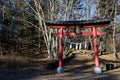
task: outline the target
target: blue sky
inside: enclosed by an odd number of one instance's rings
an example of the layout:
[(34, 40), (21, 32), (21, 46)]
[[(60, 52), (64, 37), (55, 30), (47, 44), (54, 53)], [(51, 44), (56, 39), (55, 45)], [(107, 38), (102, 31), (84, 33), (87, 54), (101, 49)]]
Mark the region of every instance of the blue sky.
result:
[[(84, 9), (78, 9), (77, 11), (73, 9), (72, 12), (76, 13), (73, 15), (77, 17), (75, 18), (79, 18), (77, 20), (88, 19), (88, 16), (90, 17), (89, 18), (93, 18), (91, 17), (96, 16), (96, 12), (95, 14), (96, 10), (96, 4), (94, 4), (90, 5), (90, 10), (90, 16), (89, 16), (88, 12), (89, 13), (88, 9), (89, 7), (89, 6), (88, 6), (91, 2), (92, 3), (94, 1), (96, 0), (94, 0), (90, 1), (92, 0), (82, 0), (82, 2), (78, 3), (77, 6), (79, 8), (83, 7), (82, 8)], [(64, 13), (65, 12), (59, 12), (58, 15), (59, 18), (57, 18), (61, 20), (64, 19), (64, 15), (63, 17)], [(81, 18), (80, 19), (79, 16), (83, 15), (85, 15), (83, 14), (87, 14)], [(71, 14), (68, 13), (67, 15), (69, 16)], [(87, 3), (89, 4), (87, 5), (86, 6), (87, 1), (89, 2)], [(67, 21), (69, 18), (68, 16)], [(65, 6), (65, 5), (64, 4), (64, 6)]]
[[(89, 9), (89, 6), (88, 6), (90, 4), (90, 0), (85, 0), (81, 0), (83, 1), (79, 4), (84, 6), (82, 7), (87, 10), (86, 14), (87, 14), (85, 17), (85, 18), (90, 17), (91, 18), (96, 15), (96, 4), (94, 4), (90, 5), (90, 16), (88, 13), (89, 13), (88, 7)], [(87, 1), (88, 1), (88, 5), (87, 4), (86, 6)]]

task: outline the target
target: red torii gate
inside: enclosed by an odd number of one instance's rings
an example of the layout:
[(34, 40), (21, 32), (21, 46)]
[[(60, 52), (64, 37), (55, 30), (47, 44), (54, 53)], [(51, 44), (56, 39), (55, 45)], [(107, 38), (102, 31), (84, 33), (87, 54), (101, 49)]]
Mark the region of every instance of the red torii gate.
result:
[[(48, 21), (50, 20), (46, 21), (46, 25), (50, 26), (50, 28), (57, 29), (59, 29), (59, 32), (55, 33), (53, 33), (53, 36), (55, 36), (59, 37), (59, 62), (57, 70), (58, 73), (63, 73), (64, 71), (62, 60), (63, 60), (63, 40), (64, 42), (63, 37), (66, 36), (91, 36), (95, 37), (93, 39), (94, 48), (95, 60), (95, 65), (94, 72), (98, 74), (102, 73), (102, 69), (100, 68), (99, 57), (98, 53), (97, 40), (96, 42), (98, 34), (99, 36), (104, 34), (103, 32), (99, 32), (97, 29), (97, 27), (104, 27), (109, 25), (111, 20), (107, 19), (103, 19), (105, 20), (91, 20), (75, 21)], [(80, 29), (83, 28), (91, 28), (91, 32), (81, 32)], [(75, 29), (75, 32), (65, 32), (64, 29)]]

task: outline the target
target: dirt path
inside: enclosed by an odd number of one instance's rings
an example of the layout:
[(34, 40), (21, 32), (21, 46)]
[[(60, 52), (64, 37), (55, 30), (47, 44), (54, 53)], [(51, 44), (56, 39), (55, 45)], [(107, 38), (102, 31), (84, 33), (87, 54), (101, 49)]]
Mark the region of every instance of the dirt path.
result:
[[(120, 80), (120, 70), (119, 65), (120, 67), (120, 63), (119, 61), (115, 61), (111, 54), (107, 55), (100, 56), (100, 58), (103, 70), (103, 74), (94, 74), (93, 72), (94, 64), (94, 60), (91, 56), (87, 55), (77, 55), (77, 57), (75, 58), (65, 65), (64, 64), (65, 73), (61, 74), (57, 74), (56, 71), (57, 70), (50, 70), (46, 69), (46, 65), (49, 61), (45, 59), (40, 60), (36, 60), (34, 63), (37, 65), (39, 65), (39, 67), (34, 67), (23, 69), (0, 69), (0, 80)], [(106, 71), (105, 68), (105, 64), (106, 64), (109, 63), (114, 64), (114, 68), (116, 69), (110, 71)]]

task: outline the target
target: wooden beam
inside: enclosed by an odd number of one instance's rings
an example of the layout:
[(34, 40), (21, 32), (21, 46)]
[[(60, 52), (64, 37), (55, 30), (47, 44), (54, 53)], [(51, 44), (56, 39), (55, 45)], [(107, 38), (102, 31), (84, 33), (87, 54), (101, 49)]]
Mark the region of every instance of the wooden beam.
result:
[[(82, 32), (79, 34), (74, 33), (76, 32), (63, 32), (63, 36), (93, 36), (93, 32)], [(53, 33), (53, 37), (54, 36), (60, 37), (60, 33), (58, 31), (57, 33)], [(104, 33), (102, 32), (97, 31), (97, 35), (104, 35)]]

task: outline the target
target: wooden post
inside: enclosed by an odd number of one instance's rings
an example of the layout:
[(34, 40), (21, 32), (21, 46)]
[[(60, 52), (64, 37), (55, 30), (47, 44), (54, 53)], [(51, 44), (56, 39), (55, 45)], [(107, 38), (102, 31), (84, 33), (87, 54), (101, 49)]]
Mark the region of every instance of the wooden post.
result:
[(98, 52), (97, 39), (97, 32), (96, 27), (93, 27), (93, 35), (94, 39), (93, 40), (94, 48), (95, 60), (95, 65), (94, 72), (98, 74), (101, 74), (102, 73), (102, 69), (100, 68), (99, 57)]
[(100, 67), (99, 62), (98, 50), (97, 41), (97, 36), (96, 29), (97, 28), (93, 27), (93, 34), (94, 40), (93, 38), (94, 48), (95, 60), (95, 65), (96, 67)]
[(60, 33), (59, 42), (59, 67), (60, 67), (64, 66), (62, 65), (63, 53), (63, 29), (60, 29)]
[(63, 28), (60, 28), (59, 33), (60, 33), (59, 38), (59, 62), (58, 66), (59, 64), (57, 71), (59, 73), (63, 73), (64, 72), (63, 65), (63, 61), (62, 63), (63, 59), (63, 36), (64, 38), (63, 33)]

